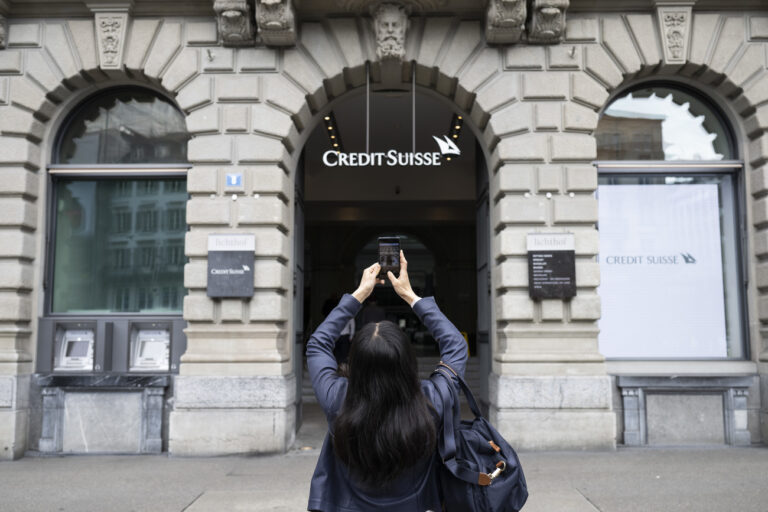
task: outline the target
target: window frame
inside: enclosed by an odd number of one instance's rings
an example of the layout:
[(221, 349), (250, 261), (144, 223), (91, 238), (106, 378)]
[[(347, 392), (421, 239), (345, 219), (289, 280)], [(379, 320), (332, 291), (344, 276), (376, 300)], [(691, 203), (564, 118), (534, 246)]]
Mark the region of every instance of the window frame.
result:
[(741, 342), (742, 358), (605, 358), (610, 374), (631, 374), (648, 371), (648, 363), (656, 371), (677, 373), (720, 374), (726, 366), (734, 371), (745, 371), (746, 365), (753, 365), (751, 342), (752, 335), (749, 322), (749, 226), (747, 220), (748, 198), (746, 187), (745, 165), (742, 157), (744, 148), (738, 137), (735, 124), (727, 113), (725, 105), (698, 88), (695, 84), (671, 79), (644, 79), (631, 82), (627, 87), (618, 89), (609, 96), (599, 114), (599, 119), (619, 99), (635, 91), (652, 88), (663, 88), (677, 90), (695, 98), (707, 106), (714, 117), (723, 126), (730, 155), (725, 155), (724, 160), (597, 160), (593, 162), (598, 174), (598, 185), (600, 176), (629, 175), (710, 174), (731, 174), (733, 180), (736, 257), (738, 263), (737, 276), (739, 315), (742, 336)]
[(751, 348), (748, 315), (748, 255), (747, 244), (748, 238), (744, 168), (744, 162), (736, 159), (726, 161), (691, 161), (687, 162), (671, 161), (596, 161), (598, 176), (598, 187), (600, 178), (607, 177), (688, 175), (707, 176), (730, 175), (733, 181), (734, 223), (736, 253), (735, 258), (738, 263), (737, 276), (739, 319), (741, 337), (739, 341), (742, 351), (742, 356), (717, 358), (707, 357), (634, 357), (606, 358), (606, 362), (681, 362), (690, 361), (713, 362), (738, 362), (751, 360)]
[[(171, 98), (151, 87), (123, 86), (101, 89), (78, 103), (68, 114), (57, 128), (46, 172), (45, 220), (47, 224), (44, 231), (42, 312), (38, 325), (35, 371), (41, 375), (54, 376), (61, 383), (79, 385), (83, 380), (97, 376), (112, 375), (115, 379), (111, 385), (120, 385), (125, 377), (134, 382), (139, 378), (159, 379), (178, 374), (182, 355), (186, 350), (187, 341), (184, 333), (183, 302), (184, 293), (178, 298), (179, 308), (177, 312), (53, 312), (53, 296), (57, 221), (58, 181), (62, 179), (90, 181), (150, 179), (164, 180), (173, 179), (183, 180), (186, 188), (188, 170), (193, 166), (190, 162), (131, 164), (58, 164), (62, 139), (72, 122), (89, 103), (99, 96), (131, 89), (153, 94), (167, 101), (185, 118), (185, 114)], [(71, 325), (84, 325), (94, 328), (94, 367), (88, 371), (69, 372), (54, 368), (55, 333), (59, 326), (67, 327)], [(140, 329), (148, 326), (166, 328), (170, 331), (169, 368), (135, 371), (130, 368), (132, 344), (129, 335), (133, 329)], [(185, 228), (177, 231), (183, 248), (185, 233), (190, 231), (185, 219)], [(190, 196), (187, 190), (184, 202), (185, 208)]]
[[(651, 80), (632, 84), (628, 87), (618, 90), (608, 98), (604, 106), (599, 112), (599, 121), (610, 107), (618, 100), (636, 91), (645, 89), (656, 88), (676, 89), (683, 93), (691, 96), (708, 106), (718, 122), (723, 126), (731, 158), (720, 160), (698, 160), (694, 161), (676, 160), (598, 160), (595, 162), (608, 163), (627, 163), (632, 162), (659, 163), (664, 162), (685, 164), (722, 163), (735, 162), (741, 151), (741, 147), (732, 123), (719, 104), (695, 87), (687, 84), (672, 80)], [(597, 132), (597, 127), (593, 134)]]
[[(49, 195), (47, 219), (48, 225), (46, 232), (46, 246), (45, 253), (46, 263), (44, 273), (44, 301), (43, 308), (45, 317), (55, 318), (82, 317), (104, 318), (109, 317), (121, 318), (134, 317), (158, 317), (179, 318), (183, 315), (181, 309), (178, 313), (138, 312), (108, 312), (100, 313), (78, 312), (70, 313), (53, 311), (53, 291), (55, 279), (55, 246), (57, 225), (56, 221), (57, 189), (57, 180), (62, 178), (77, 181), (92, 181), (96, 178), (100, 181), (120, 181), (126, 178), (133, 179), (155, 179), (159, 181), (167, 179), (183, 179), (186, 175), (186, 168), (183, 174), (177, 172), (167, 173), (157, 172), (148, 177), (146, 174), (125, 176), (125, 174), (113, 175), (101, 173), (94, 174), (84, 173), (58, 173), (48, 176)], [(185, 230), (177, 232), (182, 235), (190, 230), (188, 224)]]
[(183, 162), (168, 164), (62, 164), (59, 160), (61, 153), (64, 136), (82, 111), (100, 98), (111, 95), (115, 95), (128, 92), (145, 93), (150, 94), (165, 101), (178, 111), (182, 116), (186, 117), (175, 101), (159, 91), (151, 87), (134, 85), (121, 85), (98, 90), (79, 101), (67, 114), (62, 122), (56, 128), (56, 134), (52, 148), (49, 169), (69, 169), (73, 172), (80, 170), (90, 171), (100, 168), (104, 170), (115, 169), (135, 169), (139, 171), (146, 169), (164, 170), (176, 167), (187, 168), (191, 166)]
[[(185, 179), (192, 164), (186, 163), (106, 164), (58, 164), (63, 140), (71, 125), (85, 108), (98, 99), (111, 94), (119, 94), (132, 91), (153, 95), (169, 103), (184, 117), (183, 112), (173, 100), (160, 92), (150, 87), (132, 86), (116, 86), (96, 91), (76, 104), (57, 128), (54, 141), (52, 145), (50, 163), (47, 167), (46, 185), (49, 192), (46, 203), (45, 260), (43, 275), (43, 316), (47, 318), (89, 317), (102, 319), (111, 317), (124, 319), (134, 317), (181, 318), (183, 313), (180, 309), (178, 313), (143, 313), (139, 312), (71, 313), (53, 311), (53, 296), (55, 265), (55, 247), (57, 223), (57, 180), (64, 179), (89, 181), (95, 180), (172, 179)], [(185, 233), (190, 229), (187, 224), (184, 230), (179, 230), (179, 234)], [(189, 192), (185, 195), (189, 201)]]

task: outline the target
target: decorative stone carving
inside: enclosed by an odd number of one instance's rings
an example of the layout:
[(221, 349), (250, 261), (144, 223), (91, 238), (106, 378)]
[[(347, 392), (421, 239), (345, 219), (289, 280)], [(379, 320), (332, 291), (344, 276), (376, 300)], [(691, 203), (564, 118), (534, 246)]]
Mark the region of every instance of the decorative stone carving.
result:
[(251, 8), (247, 0), (215, 0), (214, 7), (217, 17), (218, 30), (223, 42), (224, 46), (239, 46), (252, 45), (254, 42), (254, 27), (251, 16)]
[(127, 27), (130, 13), (133, 7), (134, 0), (101, 0), (87, 3), (85, 4), (94, 14), (95, 29), (101, 69), (121, 69), (126, 38)]
[(486, 34), (486, 39), (489, 44), (506, 44), (519, 42), (525, 30), (526, 8), (526, 0), (490, 0), (487, 13), (485, 30)]
[(100, 67), (103, 69), (120, 69), (122, 65), (122, 60), (123, 50), (125, 43), (125, 36), (128, 19), (128, 13), (106, 13), (98, 12), (95, 16), (96, 31), (100, 60)]
[(6, 48), (7, 44), (7, 29), (6, 20), (4, 16), (0, 15), (0, 49)]
[(666, 64), (682, 64), (687, 60), (688, 52), (688, 43), (691, 20), (691, 15), (693, 2), (673, 2), (657, 1), (655, 3), (661, 36), (662, 41), (664, 48), (664, 60)]
[(528, 25), (528, 41), (532, 43), (555, 44), (561, 42), (565, 36), (566, 18), (566, 11), (569, 5), (569, 0), (532, 0), (530, 18)]
[(381, 61), (390, 59), (403, 60), (406, 54), (405, 47), (405, 43), (406, 33), (409, 26), (409, 19), (410, 9), (400, 4), (384, 3), (375, 7), (372, 12), (377, 44), (377, 55)]
[(295, 22), (295, 11), (293, 6), (291, 0), (257, 0), (256, 9), (256, 18), (259, 31), (262, 40), (266, 45), (273, 46), (293, 46), (296, 42), (297, 34)]

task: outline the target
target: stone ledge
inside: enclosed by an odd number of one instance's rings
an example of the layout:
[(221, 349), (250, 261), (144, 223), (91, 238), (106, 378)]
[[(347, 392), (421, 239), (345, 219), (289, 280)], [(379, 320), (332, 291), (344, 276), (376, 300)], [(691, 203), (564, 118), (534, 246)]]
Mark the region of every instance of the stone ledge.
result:
[(171, 412), (169, 423), (169, 452), (175, 456), (207, 456), (236, 454), (285, 452), (291, 445), (295, 437), (295, 406), (290, 406), (282, 409), (219, 409), (175, 410)]
[(492, 406), (489, 414), (490, 420), (511, 445), (517, 450), (614, 450), (616, 446), (616, 422), (615, 413), (611, 411), (581, 411), (559, 410), (525, 411), (510, 409), (499, 409)]
[(609, 376), (528, 376), (524, 377), (510, 376), (500, 376), (493, 373), (490, 378), (490, 402), (501, 408), (552, 409), (611, 409), (611, 380)]
[(273, 377), (262, 376), (254, 377), (202, 376), (178, 376), (174, 378), (175, 398), (175, 409), (254, 409), (285, 408), (294, 403), (296, 398), (296, 385), (294, 375), (284, 377), (277, 376)]

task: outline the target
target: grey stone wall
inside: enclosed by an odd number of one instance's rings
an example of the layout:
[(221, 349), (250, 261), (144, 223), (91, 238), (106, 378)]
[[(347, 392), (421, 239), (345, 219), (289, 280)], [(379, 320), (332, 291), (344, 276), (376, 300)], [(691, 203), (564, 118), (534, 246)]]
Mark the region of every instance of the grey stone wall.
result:
[[(219, 453), (282, 450), (291, 442), (294, 425), (292, 359), (292, 280), (293, 176), (298, 155), (320, 112), (348, 90), (363, 85), (365, 60), (376, 61), (374, 39), (366, 18), (340, 18), (301, 24), (298, 44), (291, 49), (224, 48), (219, 44), (214, 18), (132, 18), (127, 30), (120, 68), (101, 70), (93, 19), (9, 20), (8, 49), (0, 51), (0, 165), (5, 176), (0, 193), (0, 372), (8, 378), (0, 388), (0, 457), (18, 456), (26, 446), (27, 391), (41, 291), (47, 189), (44, 171), (56, 126), (79, 98), (113, 83), (140, 83), (165, 91), (185, 112), (190, 132), (188, 190), (186, 253), (184, 318), (189, 322), (187, 352), (183, 357), (170, 424), (171, 453)], [(768, 159), (768, 74), (766, 67), (767, 16), (744, 13), (693, 13), (690, 40), (683, 63), (665, 62), (664, 42), (654, 13), (623, 14), (569, 13), (565, 43), (552, 46), (487, 47), (480, 21), (415, 17), (408, 36), (406, 62), (415, 60), (417, 85), (436, 92), (468, 115), (468, 125), (484, 143), (490, 175), (494, 318), (491, 417), (515, 445), (524, 448), (613, 447), (616, 435), (613, 389), (597, 346), (597, 321), (600, 316), (597, 218), (594, 128), (611, 93), (648, 77), (679, 81), (698, 87), (722, 105), (741, 134), (749, 190), (750, 308), (753, 359), (768, 367), (768, 271), (768, 178), (763, 167)], [(530, 231), (575, 232), (578, 294), (571, 302), (528, 299), (524, 240)], [(205, 293), (206, 243), (208, 233), (247, 232), (256, 234), (255, 294), (252, 300), (210, 300)], [(225, 171), (242, 170), (245, 182), (235, 201), (223, 185)], [(374, 63), (373, 80), (391, 80), (392, 72)], [(764, 433), (768, 422), (768, 397), (763, 393), (760, 414)]]

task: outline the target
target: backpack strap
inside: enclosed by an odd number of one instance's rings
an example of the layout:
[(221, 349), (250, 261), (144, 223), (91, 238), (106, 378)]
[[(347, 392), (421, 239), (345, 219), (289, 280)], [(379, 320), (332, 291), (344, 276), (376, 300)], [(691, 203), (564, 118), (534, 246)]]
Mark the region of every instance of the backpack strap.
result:
[[(438, 442), (438, 451), (447, 470), (456, 477), (471, 484), (485, 486), (490, 485), (496, 475), (471, 470), (459, 464), (456, 458), (455, 424), (460, 421), (460, 407), (458, 394), (454, 386), (454, 382), (451, 374), (441, 368), (437, 368), (433, 373), (441, 375), (444, 379), (434, 379), (433, 381), (441, 397), (443, 405), (443, 432)], [(465, 392), (469, 389), (465, 386)], [(470, 396), (474, 400), (470, 392)], [(477, 416), (480, 416), (478, 411)]]
[(447, 368), (458, 382), (466, 398), (471, 411), (478, 418), (483, 416), (471, 390), (463, 378), (448, 365), (441, 361), (440, 361), (437, 367)]
[(457, 411), (455, 405), (458, 405), (458, 396), (455, 390), (452, 378), (445, 370), (438, 368), (433, 372), (445, 378), (432, 380), (441, 398), (443, 406), (443, 417), (442, 421), (443, 429), (443, 434), (438, 441), (438, 450), (443, 461), (454, 459), (456, 454), (455, 431), (455, 423), (457, 419), (456, 415)]

